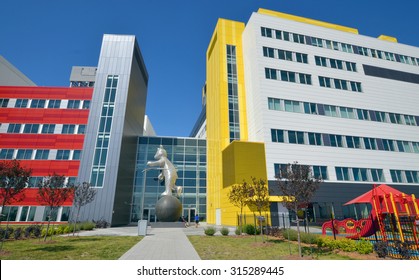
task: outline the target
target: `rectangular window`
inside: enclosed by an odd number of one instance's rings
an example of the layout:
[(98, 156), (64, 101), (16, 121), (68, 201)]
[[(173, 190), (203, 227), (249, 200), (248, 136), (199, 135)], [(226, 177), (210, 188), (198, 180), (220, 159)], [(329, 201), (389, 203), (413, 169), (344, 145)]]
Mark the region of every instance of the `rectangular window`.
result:
[(330, 116), (337, 117), (337, 110), (336, 106), (328, 105), (324, 105), (325, 114), (326, 116)]
[(31, 103), (30, 109), (31, 108), (45, 108), (45, 106), (46, 100), (37, 99), (33, 99)]
[(88, 100), (84, 100), (83, 102), (82, 109), (89, 109), (90, 107), (90, 102), (92, 101)]
[(15, 104), (15, 108), (27, 108), (28, 102), (30, 100), (26, 99), (17, 99)]
[(65, 124), (64, 126), (63, 124), (62, 131), (61, 133), (64, 134), (74, 134), (75, 129), (75, 125), (71, 125)]
[(281, 110), (280, 107), (280, 99), (272, 98), (268, 98), (268, 106), (269, 110), (275, 110), (279, 111)]
[(265, 68), (265, 76), (268, 80), (269, 79), (277, 80), (277, 70), (269, 68)]
[(68, 100), (67, 109), (76, 109), (80, 108), (80, 100)]
[(288, 131), (288, 142), (294, 144), (304, 144), (304, 134), (303, 132), (295, 131)]
[(304, 74), (300, 73), (299, 76), (299, 83), (303, 84), (307, 84), (311, 85), (311, 75), (307, 74)]
[(39, 128), (39, 124), (26, 124), (24, 127), (23, 133), (31, 133), (35, 134), (38, 133)]
[(340, 114), (342, 118), (346, 118), (355, 119), (355, 117), (354, 110), (351, 108), (344, 107), (340, 107)]
[(274, 49), (272, 48), (267, 47), (263, 47), (263, 55), (266, 57), (274, 58), (275, 57), (274, 53)]
[(366, 168), (352, 168), (353, 177), (355, 181), (369, 181), (368, 179), (367, 170)]
[(287, 164), (274, 164), (274, 168), (275, 176), (283, 176), (282, 172), (286, 171), (287, 169)]
[(86, 126), (87, 125), (79, 125), (78, 129), (77, 134), (85, 134)]
[(412, 142), (413, 150), (415, 153), (419, 153), (419, 142)]
[(81, 150), (74, 150), (73, 153), (73, 158), (71, 159), (76, 160), (80, 160), (81, 156)]
[(357, 72), (356, 65), (356, 63), (349, 62), (345, 62), (346, 66), (346, 70), (348, 71)]
[(0, 159), (11, 159), (13, 158), (14, 150), (15, 149), (1, 149), (0, 154)]
[(309, 114), (318, 114), (318, 108), (316, 103), (312, 103), (304, 102), (304, 113)]
[(393, 182), (396, 183), (401, 183), (403, 182), (402, 171), (400, 170), (390, 170), (391, 177)]
[(389, 151), (395, 151), (395, 147), (394, 142), (393, 140), (386, 139), (382, 139), (384, 150)]
[(272, 38), (272, 29), (264, 27), (261, 27), (261, 34), (263, 37), (267, 37)]
[(284, 132), (283, 130), (271, 129), (271, 132), (272, 142), (277, 142), (284, 143)]
[(70, 150), (57, 150), (56, 160), (68, 160), (70, 155)]
[(307, 64), (308, 62), (307, 54), (297, 53), (296, 54), (296, 58), (297, 62), (303, 63)]
[(417, 171), (405, 171), (405, 175), (406, 177), (407, 183), (419, 183), (419, 178), (418, 176), (419, 172)]
[(360, 137), (352, 136), (346, 136), (346, 141), (348, 149), (349, 148), (355, 148), (360, 149), (361, 147), (361, 142)]
[(308, 136), (309, 144), (312, 145), (322, 146), (323, 145), (322, 142), (322, 137), (320, 133), (310, 133), (309, 131)]
[(407, 125), (416, 126), (415, 117), (413, 116), (408, 115), (404, 115), (405, 124)]
[(35, 159), (38, 160), (47, 160), (49, 155), (49, 150), (37, 150), (35, 155)]
[(327, 167), (328, 166), (313, 166), (313, 176), (316, 178), (324, 180), (328, 180)]
[(16, 159), (23, 160), (27, 160), (31, 159), (33, 151), (32, 149), (18, 149), (16, 157)]
[(9, 124), (8, 128), (7, 133), (18, 133), (20, 132), (21, 124)]
[(48, 108), (60, 108), (61, 102), (61, 100), (49, 100), (48, 104)]
[(53, 134), (55, 130), (55, 124), (45, 124), (42, 126), (42, 130), (41, 133), (44, 134)]
[(360, 82), (356, 82), (350, 81), (351, 89), (353, 91), (358, 92), (362, 92), (361, 84)]
[(285, 100), (284, 102), (285, 106), (285, 111), (290, 112), (300, 112), (300, 105), (298, 101)]
[(370, 119), (369, 115), (368, 110), (361, 109), (357, 109), (357, 113), (359, 121), (360, 120), (370, 120)]
[(343, 147), (342, 137), (341, 135), (337, 135), (331, 134), (329, 135), (331, 146), (336, 147)]
[(275, 30), (275, 38), (278, 39), (282, 40), (282, 32), (279, 30)]
[(324, 87), (331, 88), (331, 79), (327, 77), (323, 77), (319, 76), (319, 82), (321, 87)]
[(387, 122), (386, 113), (384, 112), (375, 111), (375, 113), (376, 121), (381, 122)]
[(293, 41), (297, 43), (304, 44), (305, 44), (305, 37), (304, 35), (296, 34), (294, 32), (293, 37)]
[(384, 181), (383, 170), (381, 169), (371, 169), (371, 174), (373, 182), (384, 182), (385, 180)]
[(374, 138), (364, 137), (363, 139), (364, 141), (365, 149), (373, 150), (377, 150), (377, 146), (376, 139)]
[(339, 181), (348, 181), (350, 180), (349, 173), (349, 169), (346, 167), (335, 167), (336, 174), (338, 182)]
[(315, 56), (315, 62), (317, 66), (320, 66), (327, 67), (327, 62), (326, 58), (317, 56)]

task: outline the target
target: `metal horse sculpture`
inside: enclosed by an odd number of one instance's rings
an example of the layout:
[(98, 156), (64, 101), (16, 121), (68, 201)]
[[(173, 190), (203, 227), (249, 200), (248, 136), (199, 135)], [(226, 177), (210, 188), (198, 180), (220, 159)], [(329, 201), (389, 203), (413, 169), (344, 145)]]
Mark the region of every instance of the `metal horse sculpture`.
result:
[(160, 181), (164, 181), (165, 187), (165, 191), (160, 195), (164, 196), (168, 195), (172, 195), (172, 191), (175, 191), (178, 196), (180, 196), (182, 191), (182, 187), (175, 185), (176, 181), (178, 177), (177, 172), (174, 166), (168, 159), (166, 151), (161, 144), (157, 149), (157, 151), (154, 157), (157, 161), (148, 161), (147, 164), (149, 166), (158, 166), (163, 171), (159, 174), (158, 178)]

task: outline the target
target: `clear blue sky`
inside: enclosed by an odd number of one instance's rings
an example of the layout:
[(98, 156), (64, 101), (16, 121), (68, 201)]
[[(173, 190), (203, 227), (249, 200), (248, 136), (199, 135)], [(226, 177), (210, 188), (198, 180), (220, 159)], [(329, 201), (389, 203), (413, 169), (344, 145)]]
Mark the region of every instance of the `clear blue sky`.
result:
[(129, 34), (136, 35), (150, 76), (146, 112), (159, 136), (188, 136), (201, 110), (201, 91), (205, 81), (205, 53), (218, 18), (225, 18), (245, 22), (260, 7), (356, 28), (363, 35), (375, 37), (384, 34), (396, 37), (400, 43), (419, 46), (419, 0), (382, 1), (378, 0), (355, 0), (349, 1), (327, 0), (162, 0), (120, 0), (116, 1), (102, 0), (1, 0), (0, 9), (0, 53), (39, 86), (68, 86), (71, 66), (97, 66), (99, 53), (103, 34)]

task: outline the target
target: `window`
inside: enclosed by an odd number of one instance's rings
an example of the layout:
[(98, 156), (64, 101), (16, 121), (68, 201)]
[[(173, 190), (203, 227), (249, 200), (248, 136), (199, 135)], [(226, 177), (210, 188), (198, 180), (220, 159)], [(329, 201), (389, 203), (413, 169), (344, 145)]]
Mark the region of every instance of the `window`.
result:
[(394, 124), (402, 124), (402, 119), (400, 114), (393, 113), (389, 113), (390, 122)]
[(313, 46), (322, 47), (323, 47), (323, 44), (322, 39), (319, 38), (311, 37), (311, 43)]
[(348, 90), (347, 83), (347, 81), (339, 79), (334, 79), (334, 84), (336, 89)]
[(282, 32), (279, 30), (275, 30), (275, 38), (278, 39), (282, 40)]
[(325, 77), (323, 77), (319, 76), (319, 82), (321, 87), (324, 87), (331, 88), (331, 82), (330, 80), (332, 79)]
[(284, 101), (285, 105), (285, 111), (290, 112), (300, 112), (300, 105), (298, 101), (294, 101), (286, 100)]
[(384, 112), (375, 111), (375, 113), (376, 121), (381, 122), (387, 122), (386, 115), (386, 113)]
[(68, 100), (67, 108), (70, 109), (79, 109), (80, 105), (80, 100)]
[(329, 135), (331, 146), (336, 147), (343, 147), (342, 137), (341, 135), (337, 135), (331, 134)]
[(73, 160), (80, 160), (81, 156), (81, 150), (74, 150), (73, 155)]
[(343, 67), (343, 64), (341, 60), (331, 59), (330, 60), (330, 64), (331, 68), (337, 69), (341, 69), (342, 71)]
[(412, 150), (411, 149), (408, 141), (398, 141), (400, 140), (396, 141), (397, 143), (397, 145), (399, 152), (412, 152)]
[(263, 47), (263, 54), (265, 57), (269, 57), (273, 58), (275, 57), (274, 53), (274, 49), (272, 48), (267, 47)]
[(345, 62), (346, 66), (346, 70), (348, 71), (357, 72), (356, 64), (351, 62)]
[(61, 100), (49, 100), (48, 104), (48, 108), (60, 108), (61, 102)]
[(268, 98), (268, 108), (271, 110), (277, 110), (277, 111), (281, 110), (280, 107), (280, 99), (270, 98)]
[(299, 73), (299, 83), (303, 84), (307, 84), (311, 85), (311, 75), (307, 74), (305, 74)]
[(363, 137), (364, 141), (365, 149), (373, 150), (377, 150), (377, 145), (376, 140), (375, 138)]
[(309, 131), (308, 136), (309, 144), (312, 145), (322, 146), (323, 145), (322, 142), (322, 135), (319, 133), (310, 133)]
[(316, 103), (312, 103), (304, 102), (304, 113), (309, 114), (318, 114), (318, 108)]
[(346, 167), (335, 167), (336, 174), (338, 182), (339, 181), (348, 181), (350, 180), (349, 175), (349, 169)]
[(57, 151), (56, 160), (68, 160), (70, 155), (70, 150), (59, 150)]
[(89, 109), (90, 107), (90, 102), (92, 101), (88, 100), (84, 100), (83, 102), (82, 109)]
[(10, 99), (6, 99), (0, 98), (0, 107), (2, 108), (6, 108), (8, 106), (9, 100)]
[(304, 44), (305, 44), (305, 37), (304, 35), (296, 34), (294, 32), (293, 37), (293, 41), (297, 43)]
[(269, 79), (277, 80), (277, 70), (269, 68), (265, 68), (265, 76), (268, 80)]
[(26, 99), (17, 99), (15, 104), (15, 108), (27, 108), (28, 102), (30, 100)]
[(313, 175), (316, 179), (317, 178), (324, 180), (328, 180), (327, 167), (328, 166), (313, 166)]
[(294, 60), (292, 58), (292, 52), (290, 51), (285, 51), (285, 60), (290, 61)]
[(415, 126), (416, 124), (414, 116), (406, 115), (404, 115), (405, 124), (408, 125), (410, 125)]
[(369, 56), (368, 52), (368, 48), (363, 47), (359, 47), (358, 45), (358, 51), (360, 55)]
[(361, 142), (360, 137), (352, 136), (346, 136), (346, 143), (348, 148), (354, 148), (361, 149)]
[(417, 171), (405, 171), (405, 175), (408, 183), (419, 183), (419, 172)]
[(63, 124), (62, 132), (60, 133), (65, 134), (74, 134), (75, 129), (75, 125), (71, 125), (65, 124), (64, 126)]
[(263, 37), (267, 37), (272, 38), (272, 29), (264, 27), (261, 27), (261, 34)]
[(350, 53), (353, 53), (353, 49), (352, 45), (343, 43), (341, 43), (342, 49), (342, 51)]
[(0, 154), (0, 159), (12, 159), (13, 157), (14, 149), (1, 149)]
[(295, 73), (296, 72), (292, 72), (281, 70), (280, 72), (281, 76), (281, 80), (283, 81), (296, 82)]
[(49, 150), (37, 150), (35, 155), (35, 159), (38, 160), (47, 160), (49, 155)]
[(393, 182), (396, 183), (402, 183), (403, 181), (402, 173), (401, 170), (390, 170), (391, 177)]
[(419, 142), (412, 142), (413, 150), (415, 153), (419, 153)]
[(326, 116), (330, 116), (337, 117), (337, 111), (336, 106), (328, 105), (324, 105), (325, 114)]
[(365, 168), (352, 168), (353, 177), (355, 181), (369, 181), (368, 178), (367, 173), (367, 169)]
[(16, 159), (25, 160), (31, 159), (33, 151), (32, 149), (18, 149), (16, 157)]
[(272, 142), (277, 142), (284, 143), (284, 132), (283, 130), (271, 129), (271, 132)]
[(288, 131), (288, 142), (294, 144), (304, 144), (304, 134), (303, 132), (295, 131)]
[(382, 139), (384, 150), (389, 151), (395, 151), (394, 141), (393, 140), (383, 139)]
[(288, 165), (286, 164), (274, 164), (274, 168), (275, 176), (282, 176), (282, 172), (287, 170)]
[(21, 124), (9, 124), (8, 128), (7, 133), (18, 133), (20, 132)]
[(357, 109), (357, 113), (359, 121), (360, 120), (370, 120), (368, 110), (361, 109)]
[(42, 127), (42, 129), (41, 133), (44, 134), (53, 134), (55, 129), (55, 124), (44, 124)]
[(290, 33), (285, 31), (283, 31), (283, 40), (288, 41), (290, 41)]
[(383, 170), (381, 169), (370, 169), (373, 182), (384, 182), (385, 180), (384, 181)]
[(322, 66), (327, 67), (327, 62), (326, 58), (317, 56), (315, 56), (315, 62), (317, 66)]
[(356, 82), (350, 81), (351, 89), (353, 91), (358, 92), (362, 92), (361, 84), (360, 82)]
[(296, 54), (296, 58), (297, 62), (303, 63), (307, 64), (308, 62), (307, 54), (297, 53)]
[(39, 124), (26, 124), (24, 127), (23, 133), (38, 133), (39, 128)]
[(355, 119), (355, 117), (354, 110), (351, 108), (344, 107), (340, 107), (340, 114), (342, 118), (346, 118)]
[(78, 129), (77, 134), (85, 134), (86, 125), (79, 125)]
[(46, 100), (37, 99), (33, 99), (31, 103), (30, 108), (45, 108), (45, 106)]

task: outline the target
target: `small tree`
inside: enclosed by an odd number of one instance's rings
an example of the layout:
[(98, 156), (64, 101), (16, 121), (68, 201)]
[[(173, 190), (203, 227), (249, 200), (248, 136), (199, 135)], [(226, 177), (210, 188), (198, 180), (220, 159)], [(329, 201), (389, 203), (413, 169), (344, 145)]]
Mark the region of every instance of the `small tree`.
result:
[(73, 233), (73, 237), (74, 236), (76, 229), (76, 225), (78, 221), (81, 207), (86, 205), (92, 202), (94, 199), (97, 192), (96, 189), (91, 188), (91, 187), (90, 183), (84, 182), (80, 185), (79, 185), (75, 188), (74, 195), (74, 201), (73, 203), (76, 209), (76, 217), (74, 225)]
[[(322, 179), (313, 177), (310, 166), (306, 165), (301, 165), (296, 161), (292, 164), (288, 164), (280, 170), (280, 173), (276, 175), (277, 180), (280, 192), (285, 196), (289, 198), (282, 203), (289, 210), (293, 210), (297, 214), (298, 210), (309, 203), (312, 197), (317, 190)], [(301, 249), (301, 243), (299, 221), (298, 217), (296, 218), (299, 254), (300, 258), (302, 256)]]
[[(3, 216), (3, 212), (5, 205), (9, 205), (15, 202), (23, 200), (24, 196), (23, 192), (29, 180), (32, 171), (21, 166), (19, 161), (15, 160), (10, 161), (4, 161), (0, 162), (0, 192), (1, 210), (0, 215)], [(9, 220), (10, 210), (9, 210), (6, 221), (7, 221), (6, 232), (8, 229), (8, 224)], [(3, 236), (0, 250), (2, 250), (5, 235)], [(0, 224), (2, 219), (0, 218)]]
[(54, 211), (64, 204), (65, 201), (71, 197), (74, 193), (74, 186), (71, 184), (65, 186), (65, 177), (61, 175), (53, 174), (53, 175), (45, 178), (38, 183), (38, 200), (41, 205), (48, 206), (48, 214), (47, 212), (48, 222), (46, 232), (44, 239), (45, 242), (49, 231), (51, 216)]
[(233, 185), (230, 190), (228, 196), (229, 201), (235, 206), (239, 208), (240, 208), (239, 227), (240, 236), (242, 234), (243, 220), (242, 222), (243, 214), (243, 208), (245, 207), (250, 195), (250, 187), (247, 183), (247, 182), (243, 181), (243, 184)]
[(267, 185), (266, 184), (265, 180), (252, 177), (252, 179), (251, 177), (252, 182), (250, 185), (250, 190), (249, 197), (247, 203), (248, 204), (250, 209), (255, 209), (259, 214), (260, 220), (260, 227), (262, 238), (263, 240), (262, 212), (264, 211), (268, 211), (269, 209), (270, 204), (269, 199), (269, 190)]

